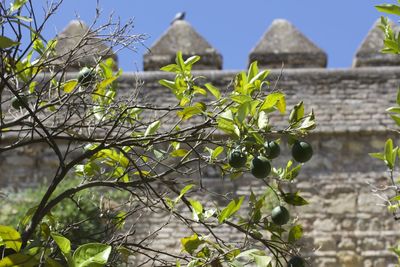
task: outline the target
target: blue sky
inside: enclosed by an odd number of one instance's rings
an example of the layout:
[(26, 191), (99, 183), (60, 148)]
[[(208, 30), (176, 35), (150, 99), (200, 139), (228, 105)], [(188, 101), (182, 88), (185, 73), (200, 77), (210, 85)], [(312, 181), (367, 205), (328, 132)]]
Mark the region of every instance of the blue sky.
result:
[[(146, 42), (146, 46), (151, 46), (168, 27), (171, 20), (178, 11), (186, 11), (186, 18), (199, 33), (223, 55), (224, 69), (243, 69), (247, 66), (249, 52), (254, 47), (273, 20), (277, 18), (283, 18), (289, 20), (302, 32), (316, 44), (328, 53), (328, 68), (341, 68), (350, 67), (354, 54), (374, 22), (381, 14), (375, 10), (374, 5), (384, 3), (386, 0), (340, 0), (332, 1), (310, 0), (249, 0), (245, 1), (209, 0), (195, 1), (191, 0), (99, 0), (103, 11), (103, 16), (107, 17), (111, 12), (120, 17), (122, 21), (126, 21), (130, 18), (134, 18), (135, 32), (148, 34), (149, 38)], [(65, 0), (59, 13), (50, 21), (52, 25), (45, 34), (50, 38), (54, 36), (57, 31), (61, 31), (78, 13), (85, 22), (91, 22), (95, 14), (96, 0)], [(134, 71), (142, 69), (142, 56), (145, 49), (139, 45), (138, 53), (133, 53), (129, 51), (119, 53), (120, 65), (124, 71)], [(36, 4), (46, 3), (42, 0), (35, 0)]]

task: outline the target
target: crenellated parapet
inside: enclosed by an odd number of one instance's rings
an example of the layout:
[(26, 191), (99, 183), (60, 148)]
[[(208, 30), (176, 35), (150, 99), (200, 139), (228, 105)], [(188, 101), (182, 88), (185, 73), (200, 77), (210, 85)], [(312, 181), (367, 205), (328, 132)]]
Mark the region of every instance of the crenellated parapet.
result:
[[(283, 19), (275, 19), (249, 54), (249, 62), (258, 61), (259, 67), (272, 69), (279, 68), (290, 69), (323, 68), (327, 68), (328, 54), (320, 48), (288, 21)], [(190, 23), (184, 20), (176, 20), (149, 49), (143, 56), (143, 71), (157, 71), (161, 67), (174, 62), (177, 51), (182, 51), (184, 57), (195, 55), (201, 56), (201, 61), (194, 68), (200, 70), (221, 70), (223, 66), (223, 56), (202, 36), (196, 31)], [(56, 36), (57, 42), (56, 51), (59, 58), (53, 62), (57, 65), (68, 65), (71, 71), (77, 70), (84, 66), (94, 65), (98, 60), (111, 57), (117, 62), (119, 58), (106, 43), (100, 38), (82, 21), (72, 20), (61, 33)], [(400, 66), (400, 57), (390, 54), (381, 53), (384, 35), (379, 26), (379, 19), (374, 24), (356, 52), (353, 61), (353, 68), (367, 67)], [(85, 36), (89, 38), (87, 43), (83, 44), (81, 39)], [(80, 47), (74, 53), (70, 52), (76, 47)], [(395, 24), (391, 22), (394, 29), (398, 29)]]

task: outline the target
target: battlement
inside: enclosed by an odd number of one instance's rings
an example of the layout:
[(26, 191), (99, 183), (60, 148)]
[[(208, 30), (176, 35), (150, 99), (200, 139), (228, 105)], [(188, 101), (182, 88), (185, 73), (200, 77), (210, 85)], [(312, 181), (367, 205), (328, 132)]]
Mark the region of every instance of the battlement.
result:
[[(260, 68), (282, 68), (286, 69), (297, 68), (326, 68), (328, 60), (327, 54), (297, 29), (289, 21), (282, 19), (275, 19), (249, 53), (249, 62), (258, 61)], [(177, 51), (182, 51), (184, 57), (199, 55), (203, 58), (194, 68), (201, 70), (223, 70), (223, 56), (201, 35), (186, 20), (176, 20), (170, 26), (143, 56), (143, 71), (154, 71), (165, 65), (173, 63)], [(394, 55), (382, 53), (384, 33), (378, 28), (379, 24), (379, 19), (373, 25), (355, 53), (353, 60), (353, 68), (370, 67), (399, 66), (400, 58)], [(81, 21), (73, 21), (56, 37), (59, 41), (57, 51), (63, 54), (74, 49), (79, 42), (80, 37), (90, 34), (88, 27)], [(75, 61), (82, 66), (93, 64), (93, 57), (118, 57), (94, 35), (90, 47), (86, 46), (79, 52), (75, 54)], [(62, 58), (57, 64), (65, 63), (66, 58)]]

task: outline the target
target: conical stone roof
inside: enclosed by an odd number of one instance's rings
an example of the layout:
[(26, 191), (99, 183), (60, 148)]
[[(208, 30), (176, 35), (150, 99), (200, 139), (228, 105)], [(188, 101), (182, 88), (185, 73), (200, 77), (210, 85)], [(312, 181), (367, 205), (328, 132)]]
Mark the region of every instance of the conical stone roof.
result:
[(275, 19), (272, 23), (268, 30), (264, 34), (259, 42), (251, 52), (249, 58), (250, 62), (257, 60), (259, 66), (266, 68), (281, 68), (283, 63), (285, 68), (324, 68), (327, 64), (327, 56), (325, 52), (318, 47), (293, 26), (289, 21), (282, 19)]
[[(400, 65), (400, 57), (397, 55), (389, 54), (385, 54), (381, 53), (382, 48), (383, 50), (384, 44), (383, 46), (384, 35), (383, 31), (379, 28), (380, 22), (379, 18), (374, 24), (361, 44), (359, 48), (356, 53), (355, 57), (353, 61), (353, 67), (383, 66), (393, 66)], [(400, 29), (391, 21), (390, 21), (393, 31), (397, 31)]]
[[(99, 38), (94, 35), (94, 34), (84, 22), (77, 20), (72, 20), (67, 26), (56, 38), (57, 42), (55, 49), (57, 59), (53, 62), (57, 65), (63, 66), (68, 65), (68, 70), (77, 70), (84, 66), (95, 66), (99, 61), (110, 57), (114, 59), (115, 63), (117, 63), (117, 57), (109, 47)], [(82, 41), (84, 37), (85, 41)]]
[(222, 69), (222, 56), (198, 33), (195, 30), (189, 23), (183, 20), (178, 20), (173, 22), (171, 26), (167, 30), (150, 48), (148, 52), (144, 56), (144, 70), (159, 70), (161, 67), (175, 62), (175, 56), (178, 51), (182, 51), (183, 57), (188, 57), (193, 55), (197, 55), (201, 56), (201, 60), (194, 65), (194, 69)]

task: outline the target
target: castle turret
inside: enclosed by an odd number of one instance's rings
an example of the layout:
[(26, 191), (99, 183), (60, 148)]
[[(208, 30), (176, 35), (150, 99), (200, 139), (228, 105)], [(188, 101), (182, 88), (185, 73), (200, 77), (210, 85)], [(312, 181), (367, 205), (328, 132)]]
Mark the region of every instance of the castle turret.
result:
[(117, 56), (113, 53), (112, 49), (105, 44), (103, 40), (97, 37), (84, 22), (77, 20), (72, 20), (67, 26), (56, 38), (57, 42), (56, 47), (55, 47), (57, 59), (55, 59), (54, 64), (62, 66), (67, 66), (69, 70), (77, 70), (85, 66), (94, 66), (101, 60), (112, 57), (117, 64)]
[[(384, 33), (379, 27), (380, 23), (380, 19), (378, 19), (370, 30), (357, 51), (355, 57), (353, 61), (353, 67), (358, 67), (381, 66), (396, 66), (400, 65), (400, 57), (396, 55), (390, 54), (385, 54), (381, 52), (384, 46), (383, 42), (384, 38)], [(394, 32), (398, 30), (398, 28), (391, 20), (390, 23)]]
[(291, 23), (283, 19), (275, 19), (272, 23), (268, 30), (264, 34), (261, 39), (255, 47), (250, 53), (249, 58), (250, 62), (257, 60), (259, 65), (260, 66), (266, 68), (281, 68), (283, 63), (285, 68), (325, 68), (327, 64), (327, 56), (325, 52), (318, 47), (293, 26)]
[(201, 56), (201, 60), (193, 67), (196, 69), (222, 69), (222, 57), (215, 48), (214, 48), (199, 34), (195, 30), (189, 23), (183, 20), (175, 20), (172, 24), (162, 36), (153, 44), (148, 52), (144, 56), (144, 70), (159, 70), (161, 67), (175, 62), (176, 51), (182, 51), (183, 57), (188, 57), (193, 55), (197, 55)]

